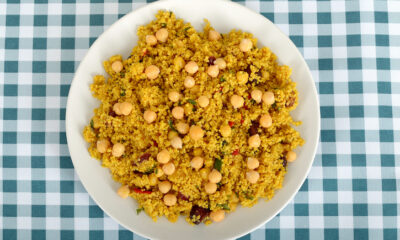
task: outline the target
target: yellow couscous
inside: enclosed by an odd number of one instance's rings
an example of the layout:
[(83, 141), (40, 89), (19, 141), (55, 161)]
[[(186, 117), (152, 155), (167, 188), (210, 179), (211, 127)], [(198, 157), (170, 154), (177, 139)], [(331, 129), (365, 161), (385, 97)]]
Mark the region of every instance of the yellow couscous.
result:
[(249, 207), (257, 203), (259, 198), (272, 199), (275, 190), (281, 188), (288, 162), (296, 160), (295, 148), (305, 142), (292, 126), (300, 124), (292, 119), (289, 112), (296, 108), (298, 99), (296, 84), (290, 80), (291, 70), (288, 66), (278, 65), (276, 56), (266, 47), (260, 48), (256, 47), (257, 40), (249, 33), (233, 30), (225, 34), (215, 31), (206, 20), (203, 32), (198, 32), (188, 23), (176, 18), (172, 12), (159, 11), (154, 21), (137, 29), (138, 42), (127, 59), (117, 55), (104, 62), (104, 67), (109, 76), (96, 75), (91, 86), (92, 95), (101, 101), (83, 135), (89, 146), (89, 153), (111, 171), (112, 178), (121, 184), (118, 194), (124, 198), (130, 196), (137, 200), (140, 206), (137, 213), (143, 210), (153, 219), (164, 216), (174, 223), (181, 214), (192, 224), (218, 222), (223, 220), (226, 213), (233, 212), (239, 204)]

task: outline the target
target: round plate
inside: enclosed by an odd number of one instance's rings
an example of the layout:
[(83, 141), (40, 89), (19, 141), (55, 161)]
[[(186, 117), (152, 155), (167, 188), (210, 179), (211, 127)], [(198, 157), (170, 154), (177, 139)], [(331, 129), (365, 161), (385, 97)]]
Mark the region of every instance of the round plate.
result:
[[(272, 23), (262, 16), (238, 4), (228, 1), (206, 1), (202, 0), (188, 1), (166, 0), (149, 4), (126, 15), (111, 26), (97, 39), (81, 62), (73, 80), (69, 93), (66, 116), (66, 128), (68, 145), (73, 163), (82, 183), (95, 202), (110, 216), (123, 226), (138, 234), (151, 239), (225, 239), (239, 237), (257, 228), (275, 216), (295, 195), (304, 181), (312, 165), (316, 150), (320, 131), (320, 119), (319, 106), (316, 89), (308, 67), (294, 44)], [(197, 30), (201, 30), (204, 23), (202, 19), (207, 18), (216, 30), (225, 33), (233, 29), (240, 29), (254, 34), (259, 41), (259, 46), (268, 46), (278, 57), (279, 63), (288, 65), (293, 69), (292, 78), (297, 84), (299, 95), (299, 104), (296, 110), (292, 112), (293, 119), (303, 121), (302, 125), (297, 128), (307, 143), (297, 149), (298, 159), (293, 163), (289, 164), (282, 189), (276, 192), (275, 197), (267, 202), (260, 199), (258, 204), (251, 208), (245, 208), (239, 207), (235, 212), (228, 214), (223, 222), (207, 225), (190, 226), (182, 217), (175, 223), (170, 223), (164, 216), (154, 223), (145, 213), (136, 214), (137, 203), (133, 198), (122, 199), (116, 194), (119, 184), (113, 181), (108, 169), (102, 168), (99, 161), (91, 158), (87, 149), (88, 145), (84, 140), (82, 134), (84, 126), (88, 124), (93, 114), (93, 109), (99, 106), (99, 102), (92, 97), (89, 86), (92, 82), (93, 76), (97, 74), (106, 74), (102, 65), (103, 61), (116, 54), (122, 54), (124, 58), (128, 57), (137, 40), (136, 31), (138, 26), (146, 24), (155, 18), (155, 13), (160, 9), (173, 11), (176, 16), (192, 23)]]

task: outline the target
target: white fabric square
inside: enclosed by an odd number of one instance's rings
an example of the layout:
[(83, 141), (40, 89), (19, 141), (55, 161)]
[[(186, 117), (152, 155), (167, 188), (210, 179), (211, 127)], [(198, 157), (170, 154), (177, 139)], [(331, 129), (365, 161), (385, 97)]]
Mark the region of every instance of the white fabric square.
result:
[(377, 106), (379, 105), (378, 96), (376, 93), (363, 93), (364, 106)]
[(374, 1), (372, 0), (364, 0), (360, 2), (359, 7), (361, 12), (365, 12), (363, 11), (369, 12), (374, 11)]
[(345, 1), (333, 1), (329, 2), (331, 3), (331, 12), (336, 12), (343, 13), (347, 10), (346, 9)]
[(19, 26), (19, 36), (17, 37), (22, 38), (33, 38), (33, 28), (34, 30), (33, 26)]
[(352, 179), (352, 167), (350, 166), (337, 166), (337, 178), (340, 179)]
[(368, 216), (368, 224), (369, 228), (374, 229), (383, 229), (383, 217), (381, 216)]
[(58, 168), (47, 168), (45, 169), (46, 175), (46, 181), (60, 181), (60, 169)]
[(50, 97), (48, 97), (50, 96), (46, 97), (46, 108), (49, 109), (59, 109), (61, 106), (60, 101), (60, 97), (57, 96), (53, 97), (54, 96)]
[(302, 1), (302, 11), (305, 12), (310, 13), (314, 13), (318, 12), (317, 6), (317, 2), (311, 1)]
[[(62, 4), (60, 3), (55, 3), (53, 2), (48, 4), (48, 15), (61, 15), (62, 13)], [(89, 12), (86, 13), (89, 14)]]
[(324, 202), (324, 192), (322, 191), (309, 191), (308, 194), (308, 203), (311, 204), (320, 204)]
[(56, 230), (60, 229), (61, 226), (60, 221), (61, 223), (61, 218), (57, 217), (46, 217), (46, 230)]
[(363, 69), (362, 74), (363, 78), (362, 81), (365, 82), (376, 82), (377, 80), (377, 70), (375, 69)]
[(61, 194), (56, 192), (54, 193), (48, 192), (50, 193), (46, 193), (46, 205), (61, 205)]
[[(20, 7), (20, 14), (23, 15), (34, 15), (34, 10), (35, 8), (33, 3), (24, 3), (19, 5)], [(1, 9), (0, 11), (1, 14)], [(0, 7), (1, 8), (1, 5)]]
[(60, 156), (60, 150), (59, 152), (60, 145), (58, 144), (46, 144), (45, 147), (45, 152), (46, 156)]
[(76, 6), (75, 11), (76, 9), (76, 15), (89, 15), (90, 11), (90, 3), (77, 3)]
[(361, 49), (362, 53), (362, 57), (365, 58), (376, 58), (376, 47), (374, 46), (363, 46)]
[(280, 228), (286, 229), (290, 229), (294, 228), (295, 224), (295, 218), (292, 216), (288, 216), (280, 215)]
[(369, 204), (382, 204), (382, 192), (380, 191), (367, 191), (368, 201)]
[[(20, 167), (16, 169), (17, 171), (17, 179), (20, 180), (28, 180), (28, 181), (32, 179), (31, 174), (31, 168), (20, 168)], [(19, 143), (18, 145), (20, 145)]]
[(367, 179), (382, 179), (381, 172), (381, 167), (379, 166), (366, 166), (366, 169)]
[(335, 107), (340, 106), (349, 106), (349, 95), (347, 94), (341, 94), (335, 93), (334, 96), (334, 103)]
[(365, 150), (366, 154), (381, 154), (380, 147), (380, 146), (379, 142), (365, 142)]
[(316, 24), (303, 24), (303, 35), (306, 36), (314, 36), (318, 35), (318, 25)]
[(347, 56), (348, 48), (346, 47), (334, 47), (332, 53), (332, 57), (335, 58), (342, 58), (346, 59), (348, 55)]
[(375, 23), (367, 22), (364, 22), (360, 23), (361, 32), (365, 35), (371, 34), (372, 35), (376, 34), (375, 33)]
[(26, 144), (18, 143), (17, 146), (17, 155), (20, 156), (31, 156), (32, 154), (31, 149), (32, 145), (30, 144)]
[(286, 1), (275, 1), (274, 4), (274, 12), (277, 13), (288, 13), (289, 11), (288, 2)]
[(47, 37), (50, 38), (61, 38), (62, 34), (61, 36), (61, 29), (63, 29), (59, 26), (47, 26)]
[(22, 230), (26, 230), (24, 229), (30, 230), (32, 227), (32, 218), (30, 217), (24, 217), (20, 216), (16, 218), (17, 224), (17, 229)]
[(347, 27), (345, 23), (333, 23), (331, 24), (332, 32), (332, 36), (338, 35), (342, 36), (340, 35), (346, 35), (347, 31), (346, 29)]
[(379, 118), (364, 118), (364, 129), (367, 130), (379, 130)]
[(31, 198), (32, 200), (32, 193), (30, 192), (18, 192), (17, 195), (17, 203), (21, 205), (31, 205), (32, 203)]
[(74, 229), (77, 230), (89, 230), (89, 218), (80, 218), (76, 217), (75, 219), (74, 217)]
[[(346, 229), (350, 229), (354, 228), (353, 220), (353, 216), (338, 216), (338, 225), (339, 229), (341, 228)], [(353, 213), (349, 213), (347, 214), (351, 214)]]

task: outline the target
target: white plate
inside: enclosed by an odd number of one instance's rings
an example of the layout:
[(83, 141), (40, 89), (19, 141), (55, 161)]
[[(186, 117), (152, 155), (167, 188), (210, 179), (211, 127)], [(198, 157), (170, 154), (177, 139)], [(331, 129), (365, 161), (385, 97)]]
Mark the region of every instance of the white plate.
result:
[[(81, 62), (71, 86), (67, 103), (66, 126), (68, 145), (73, 163), (82, 183), (95, 202), (110, 216), (126, 228), (138, 234), (153, 239), (225, 239), (239, 237), (255, 229), (273, 218), (295, 195), (304, 181), (312, 165), (318, 141), (320, 129), (320, 119), (319, 106), (316, 89), (307, 65), (294, 44), (272, 23), (262, 16), (238, 4), (228, 1), (206, 1), (202, 0), (188, 1), (167, 0), (149, 4), (125, 16), (115, 23), (97, 39)], [(90, 157), (82, 133), (84, 126), (88, 124), (93, 114), (93, 109), (99, 106), (99, 102), (92, 97), (89, 88), (93, 76), (97, 74), (105, 74), (102, 65), (103, 61), (116, 54), (121, 54), (126, 58), (130, 53), (137, 40), (136, 31), (138, 26), (146, 24), (153, 20), (156, 12), (161, 9), (173, 11), (178, 17), (190, 22), (198, 30), (202, 29), (204, 17), (209, 19), (211, 23), (218, 31), (225, 33), (234, 28), (244, 30), (253, 33), (259, 40), (259, 45), (269, 47), (278, 57), (280, 63), (288, 65), (293, 69), (292, 79), (296, 82), (299, 93), (299, 106), (292, 114), (295, 119), (304, 122), (298, 129), (306, 142), (304, 146), (297, 149), (298, 159), (289, 165), (282, 189), (276, 192), (275, 196), (270, 202), (261, 201), (252, 208), (238, 208), (235, 212), (228, 214), (223, 222), (206, 226), (202, 224), (197, 226), (190, 226), (182, 217), (174, 224), (167, 221), (164, 217), (154, 222), (145, 214), (136, 215), (137, 202), (131, 198), (122, 199), (115, 193), (120, 185), (113, 181), (108, 169), (100, 167), (100, 162)]]

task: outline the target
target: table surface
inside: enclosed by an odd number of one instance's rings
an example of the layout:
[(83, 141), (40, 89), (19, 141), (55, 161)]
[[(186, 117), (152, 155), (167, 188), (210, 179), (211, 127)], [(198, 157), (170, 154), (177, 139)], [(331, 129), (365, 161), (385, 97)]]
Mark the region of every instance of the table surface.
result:
[[(247, 235), (242, 239), (393, 239), (400, 238), (400, 204), (400, 142), (400, 1), (375, 1), (363, 0), (361, 5), (356, 1), (288, 1), (253, 1), (239, 2), (269, 18), (287, 34), (301, 51), (311, 70), (318, 90), (321, 107), (321, 136), (317, 154), (309, 176), (296, 196), (281, 213), (264, 226)], [(0, 205), (0, 239), (143, 239), (120, 226), (103, 212), (93, 201), (82, 186), (74, 170), (67, 147), (65, 128), (65, 111), (69, 87), (75, 71), (91, 44), (107, 27), (128, 12), (141, 6), (147, 2), (121, 0), (117, 3), (88, 0), (82, 1), (66, 0), (61, 1), (33, 0), (23, 1), (9, 0), (0, 2), (0, 127), (2, 131), (0, 135)]]

